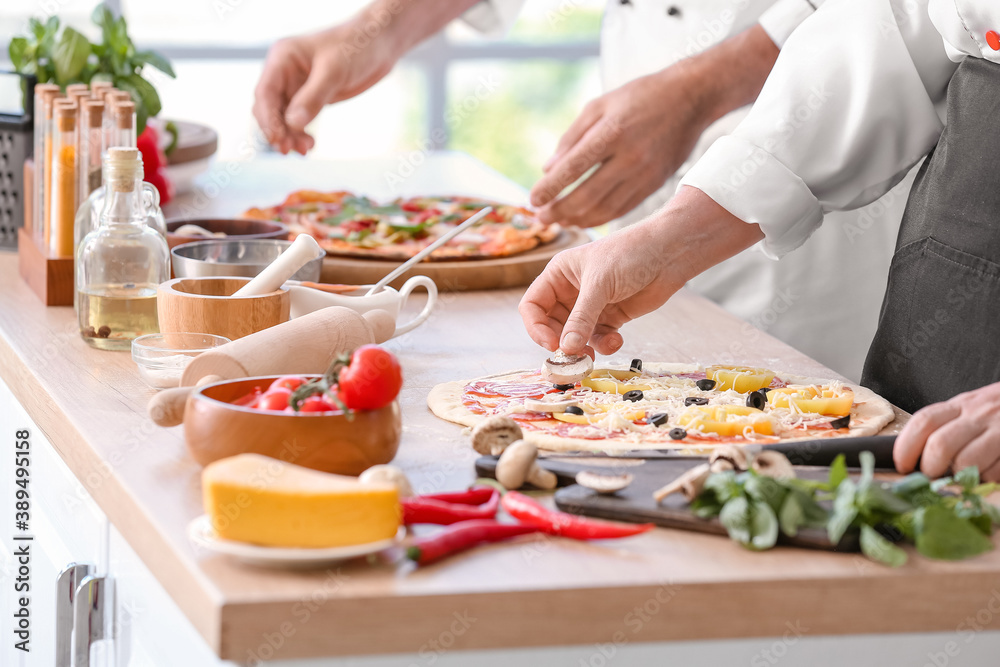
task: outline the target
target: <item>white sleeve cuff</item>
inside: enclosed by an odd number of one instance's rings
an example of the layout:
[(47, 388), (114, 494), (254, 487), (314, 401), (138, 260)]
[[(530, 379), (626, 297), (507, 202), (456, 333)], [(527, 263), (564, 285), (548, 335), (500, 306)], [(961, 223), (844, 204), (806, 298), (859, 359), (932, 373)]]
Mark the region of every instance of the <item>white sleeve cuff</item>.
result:
[(702, 191), (728, 211), (745, 222), (759, 225), (765, 236), (761, 248), (767, 256), (777, 259), (802, 245), (822, 222), (823, 214), (820, 203), (807, 186), (805, 182), (772, 155), (746, 140), (731, 136), (719, 138), (681, 180), (681, 185), (689, 185)]
[(477, 31), (491, 37), (501, 37), (512, 28), (526, 0), (481, 0), (462, 14), (461, 18), (464, 22)]
[(787, 39), (800, 23), (810, 16), (821, 4), (821, 0), (778, 0), (760, 16), (759, 23), (765, 32), (779, 49), (783, 46)]

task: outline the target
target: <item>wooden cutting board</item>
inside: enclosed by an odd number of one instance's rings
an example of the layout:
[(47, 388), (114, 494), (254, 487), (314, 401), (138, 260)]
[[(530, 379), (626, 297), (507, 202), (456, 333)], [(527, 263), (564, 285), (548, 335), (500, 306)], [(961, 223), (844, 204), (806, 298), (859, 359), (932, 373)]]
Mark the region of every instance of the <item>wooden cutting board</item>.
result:
[[(550, 260), (560, 251), (581, 245), (589, 241), (587, 231), (576, 228), (568, 228), (563, 230), (555, 240), (525, 253), (503, 258), (480, 260), (433, 262), (423, 262), (403, 274), (389, 285), (398, 289), (406, 280), (415, 275), (425, 275), (434, 280), (441, 292), (449, 292), (508, 288), (528, 285), (540, 274)], [(346, 284), (373, 284), (397, 267), (401, 262), (329, 256), (323, 262), (321, 281), (325, 283)]]
[[(690, 468), (705, 462), (705, 458), (647, 459), (577, 458), (541, 458), (539, 464), (556, 474), (562, 487), (555, 492), (557, 508), (570, 513), (633, 523), (653, 523), (661, 527), (688, 530), (726, 536), (726, 530), (717, 519), (705, 520), (694, 516), (689, 509), (687, 501), (679, 494), (671, 495), (658, 505), (652, 497), (653, 492), (677, 477)], [(847, 534), (839, 545), (832, 544), (823, 529), (802, 529), (795, 538), (779, 535), (779, 544), (832, 551), (855, 552), (859, 550), (857, 534)], [(574, 483), (576, 474), (584, 470), (609, 473), (631, 473), (636, 479), (625, 489), (613, 495), (602, 495)], [(806, 479), (826, 480), (828, 473), (828, 467), (796, 466), (797, 476)], [(482, 477), (495, 478), (496, 457), (480, 457), (476, 463), (477, 474)]]

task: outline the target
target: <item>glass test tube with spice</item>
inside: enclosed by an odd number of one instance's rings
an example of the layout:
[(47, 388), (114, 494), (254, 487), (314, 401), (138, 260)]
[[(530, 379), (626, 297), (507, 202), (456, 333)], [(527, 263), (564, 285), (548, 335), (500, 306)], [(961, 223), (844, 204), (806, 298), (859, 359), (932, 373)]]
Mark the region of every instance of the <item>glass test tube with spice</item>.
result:
[(98, 228), (87, 235), (80, 244), (76, 258), (76, 282), (80, 333), (87, 343), (97, 348), (119, 350), (129, 349), (131, 340), (139, 336), (158, 331), (156, 297), (158, 284), (169, 278), (169, 252), (165, 238), (148, 224), (155, 188), (144, 182), (141, 155), (136, 148), (111, 147), (103, 161), (103, 177), (106, 194)]
[(77, 194), (77, 206), (81, 205), (90, 195), (93, 191), (101, 186), (102, 172), (101, 160), (104, 149), (103, 123), (104, 111), (104, 101), (90, 99), (84, 102), (81, 111), (79, 145), (79, 162)]
[(37, 208), (41, 215), (39, 222), (35, 229), (36, 237), (36, 245), (47, 253), (49, 245), (50, 222), (52, 145), (53, 129), (53, 113), (56, 101), (65, 100), (57, 89), (54, 93), (43, 92), (42, 127), (42, 142), (41, 157), (38, 163), (40, 174), (37, 180), (39, 184)]
[(67, 101), (55, 104), (53, 115), (52, 152), (50, 188), (50, 207), (49, 256), (54, 257), (74, 257), (74, 222), (76, 206), (78, 108), (75, 103)]
[(45, 170), (46, 166), (44, 137), (47, 131), (47, 119), (45, 106), (61, 92), (57, 84), (36, 84), (34, 91), (34, 125), (32, 213), (31, 218), (31, 234), (37, 246), (41, 247), (44, 242), (44, 220)]

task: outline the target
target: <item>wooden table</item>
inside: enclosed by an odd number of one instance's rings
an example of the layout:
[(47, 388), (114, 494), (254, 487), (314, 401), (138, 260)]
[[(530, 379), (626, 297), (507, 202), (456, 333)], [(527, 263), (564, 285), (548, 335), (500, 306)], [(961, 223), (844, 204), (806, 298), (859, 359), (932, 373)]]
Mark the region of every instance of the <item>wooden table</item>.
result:
[[(858, 556), (780, 548), (755, 554), (719, 537), (661, 529), (620, 543), (593, 544), (537, 539), (479, 549), (419, 571), (408, 564), (351, 562), (326, 573), (254, 569), (195, 549), (184, 534), (188, 523), (201, 513), (199, 468), (185, 452), (181, 430), (152, 427), (144, 408), (153, 391), (143, 385), (128, 354), (91, 350), (77, 335), (71, 308), (44, 308), (17, 276), (15, 256), (0, 254), (0, 375), (126, 540), (219, 657), (242, 660), (259, 647), (262, 636), (291, 628), (295, 635), (274, 654), (280, 658), (417, 651), (461, 618), (476, 619), (468, 631), (450, 635), (453, 650), (486, 648), (782, 636), (792, 622), (801, 623), (812, 635), (950, 631), (990, 600), (990, 591), (1000, 586), (1000, 551), (955, 565), (916, 558), (898, 571), (876, 566)], [(471, 482), (474, 455), (459, 427), (436, 419), (425, 407), (426, 394), (436, 383), (534, 365), (542, 356), (524, 333), (516, 309), (520, 291), (444, 294), (428, 323), (387, 344), (401, 359), (407, 378), (403, 392), (404, 436), (397, 460), (421, 492), (459, 488)], [(613, 362), (637, 357), (676, 362), (742, 362), (810, 376), (833, 376), (833, 372), (691, 293), (680, 293), (660, 310), (624, 328), (626, 346)], [(318, 598), (305, 623), (300, 621), (302, 601)], [(1000, 615), (992, 613), (984, 628), (1000, 628)]]

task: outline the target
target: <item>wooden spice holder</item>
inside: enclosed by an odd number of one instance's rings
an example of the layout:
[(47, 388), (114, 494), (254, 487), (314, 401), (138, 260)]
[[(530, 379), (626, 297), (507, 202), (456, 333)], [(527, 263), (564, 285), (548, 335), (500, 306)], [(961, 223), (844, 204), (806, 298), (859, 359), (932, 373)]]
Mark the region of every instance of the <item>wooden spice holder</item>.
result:
[(74, 258), (53, 258), (37, 246), (31, 233), (22, 227), (18, 231), (18, 256), (19, 272), (22, 278), (46, 306), (72, 306), (74, 299)]

